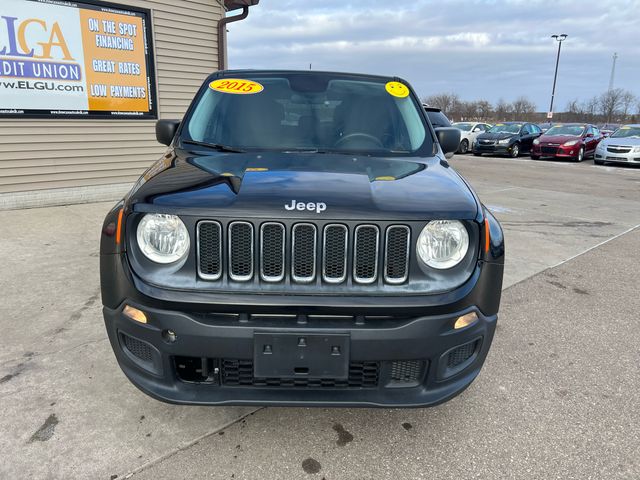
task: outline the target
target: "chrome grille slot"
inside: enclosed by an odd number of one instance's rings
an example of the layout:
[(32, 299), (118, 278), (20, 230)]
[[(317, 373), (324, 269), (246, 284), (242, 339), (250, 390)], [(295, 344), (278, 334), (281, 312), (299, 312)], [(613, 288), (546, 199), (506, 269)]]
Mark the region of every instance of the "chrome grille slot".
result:
[(357, 283), (368, 284), (375, 282), (377, 278), (378, 274), (379, 240), (379, 230), (377, 226), (373, 225), (362, 225), (355, 228), (354, 243), (354, 252), (353, 256), (354, 262), (353, 271), (354, 279)]
[[(205, 281), (218, 282), (223, 286), (230, 282), (251, 284), (255, 288), (261, 283), (280, 283), (306, 285), (320, 281), (326, 286), (344, 284), (362, 288), (377, 285), (399, 285), (408, 281), (411, 237), (409, 225), (350, 224), (324, 223), (317, 224), (308, 222), (289, 224), (285, 222), (265, 221), (258, 223), (241, 220), (224, 221), (202, 220), (196, 224), (196, 265), (198, 277)], [(235, 288), (246, 288), (236, 284)]]
[(292, 275), (293, 281), (301, 283), (306, 283), (314, 281), (316, 276), (317, 242), (317, 230), (315, 225), (311, 224), (297, 224), (293, 226), (292, 237)]
[(323, 239), (323, 268), (322, 272), (323, 280), (329, 283), (340, 283), (346, 280), (347, 263), (348, 231), (346, 226), (337, 224), (325, 225)]
[(203, 279), (210, 280), (218, 280), (222, 274), (222, 233), (221, 226), (218, 222), (210, 221), (203, 221), (198, 224), (197, 232), (198, 250), (198, 273)]
[(269, 282), (278, 282), (284, 280), (285, 268), (285, 226), (279, 223), (268, 222), (262, 224), (260, 228), (261, 232), (260, 245), (260, 273), (262, 280)]
[(250, 222), (234, 222), (229, 225), (229, 275), (232, 280), (241, 282), (245, 282), (251, 280), (253, 276), (254, 266), (254, 241), (253, 226)]
[(387, 229), (386, 233), (385, 268), (384, 277), (386, 282), (392, 284), (397, 284), (404, 283), (408, 277), (408, 265), (410, 246), (410, 229), (406, 226), (392, 226)]

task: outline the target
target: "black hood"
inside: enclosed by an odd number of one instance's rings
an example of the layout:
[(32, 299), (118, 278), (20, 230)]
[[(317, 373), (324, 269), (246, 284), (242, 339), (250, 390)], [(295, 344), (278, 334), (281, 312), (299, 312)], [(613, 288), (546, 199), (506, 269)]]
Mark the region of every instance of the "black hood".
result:
[[(198, 148), (192, 151), (176, 150), (159, 161), (144, 174), (127, 198), (128, 204), (138, 211), (147, 211), (244, 218), (288, 218), (425, 220), (437, 218), (475, 219), (479, 211), (475, 196), (455, 171), (437, 158), (428, 159), (399, 157), (385, 158), (329, 154), (268, 152), (250, 153), (204, 152)], [(320, 212), (307, 210), (287, 209), (294, 202), (325, 204), (327, 208)]]
[(515, 133), (502, 133), (504, 132), (496, 133), (490, 133), (486, 132), (481, 134), (476, 138), (479, 140), (491, 140), (495, 141), (496, 140), (513, 139), (519, 137), (519, 134)]

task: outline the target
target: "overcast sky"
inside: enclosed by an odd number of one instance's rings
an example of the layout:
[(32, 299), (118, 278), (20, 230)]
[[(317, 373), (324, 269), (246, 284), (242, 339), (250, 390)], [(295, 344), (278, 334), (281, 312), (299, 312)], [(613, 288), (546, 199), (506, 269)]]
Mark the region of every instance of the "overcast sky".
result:
[(313, 70), (332, 70), (397, 75), (409, 81), (421, 97), (440, 92), (456, 92), (466, 101), (483, 98), (494, 102), (501, 98), (510, 101), (523, 94), (535, 102), (540, 112), (548, 109), (558, 44), (549, 36), (554, 33), (567, 33), (570, 37), (563, 43), (556, 97), (556, 110), (563, 110), (569, 100), (575, 98), (584, 99), (599, 94), (608, 88), (613, 53), (618, 52), (615, 85), (640, 95), (640, 0), (417, 0), (413, 1), (367, 0), (261, 0), (259, 5), (251, 8), (249, 17), (241, 22), (229, 25), (229, 68), (269, 68), (308, 69), (311, 62)]

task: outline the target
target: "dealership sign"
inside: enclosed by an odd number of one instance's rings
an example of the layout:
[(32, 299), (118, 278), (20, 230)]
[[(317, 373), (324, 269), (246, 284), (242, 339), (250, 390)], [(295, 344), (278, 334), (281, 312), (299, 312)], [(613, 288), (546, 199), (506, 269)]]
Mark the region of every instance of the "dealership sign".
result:
[(97, 118), (157, 118), (149, 11), (89, 0), (82, 2), (59, 0), (0, 0), (0, 117), (43, 116)]

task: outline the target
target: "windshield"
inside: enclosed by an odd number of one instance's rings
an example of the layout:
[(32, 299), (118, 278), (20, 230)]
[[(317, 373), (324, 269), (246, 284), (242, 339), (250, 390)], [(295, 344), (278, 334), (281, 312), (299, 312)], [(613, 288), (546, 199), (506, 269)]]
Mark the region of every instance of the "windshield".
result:
[(487, 131), (490, 133), (505, 133), (514, 134), (519, 133), (522, 126), (521, 124), (497, 124)]
[(545, 132), (546, 135), (571, 136), (582, 136), (585, 130), (585, 126), (567, 125), (556, 125), (551, 128)]
[(466, 132), (471, 130), (474, 124), (470, 123), (454, 123), (452, 126)]
[(624, 126), (615, 131), (611, 136), (611, 138), (640, 138), (640, 127), (634, 127)]
[[(420, 105), (415, 102), (407, 87), (397, 82), (332, 74), (302, 73), (258, 73), (238, 79), (221, 78), (213, 82), (200, 95), (182, 131), (182, 140), (215, 144), (238, 150), (317, 151), (323, 152), (377, 154), (408, 154), (420, 149), (428, 139), (430, 152), (432, 145), (419, 111)], [(238, 90), (249, 89), (251, 94), (238, 94)]]

